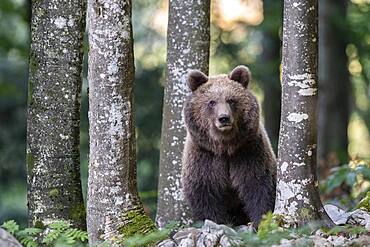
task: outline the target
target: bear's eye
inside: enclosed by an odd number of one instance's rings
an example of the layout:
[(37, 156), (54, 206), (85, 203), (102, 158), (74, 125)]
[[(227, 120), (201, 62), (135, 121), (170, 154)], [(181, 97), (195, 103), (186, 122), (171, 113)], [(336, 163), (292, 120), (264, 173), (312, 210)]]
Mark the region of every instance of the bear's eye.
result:
[(234, 106), (236, 103), (236, 101), (232, 99), (228, 99), (227, 102), (230, 106)]
[(209, 100), (208, 106), (210, 107), (214, 107), (216, 104), (216, 102), (212, 100), (210, 102)]

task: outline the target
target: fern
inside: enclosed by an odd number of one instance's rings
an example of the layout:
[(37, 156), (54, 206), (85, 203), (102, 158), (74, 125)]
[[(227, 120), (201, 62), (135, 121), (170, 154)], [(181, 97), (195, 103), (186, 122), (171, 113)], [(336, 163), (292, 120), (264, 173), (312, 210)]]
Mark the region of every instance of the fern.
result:
[(54, 229), (52, 229), (48, 231), (47, 230), (45, 236), (42, 241), (42, 243), (44, 243), (48, 245), (50, 245), (56, 240), (60, 237), (61, 233), (61, 231)]
[(0, 226), (16, 237), (21, 244), (26, 247), (38, 247), (41, 242), (43, 246), (61, 246), (65, 247), (70, 246), (82, 246), (80, 247), (88, 246), (87, 243), (88, 236), (86, 231), (80, 230), (81, 229), (72, 228), (71, 223), (62, 220), (56, 221), (46, 226), (45, 229), (35, 228), (27, 228), (20, 230), (18, 224), (13, 220), (5, 222)]
[(57, 221), (56, 221), (48, 225), (48, 228), (53, 229), (54, 229), (60, 232), (64, 231), (69, 228), (71, 227), (71, 223), (67, 221), (61, 220)]
[(38, 245), (35, 237), (29, 236), (25, 236), (23, 237), (19, 237), (18, 239), (23, 246), (30, 247), (38, 247)]
[(11, 221), (7, 221), (2, 224), (1, 227), (8, 231), (9, 233), (13, 235), (14, 235), (16, 231), (17, 233), (19, 230), (19, 225), (13, 220), (9, 220)]
[(72, 244), (76, 242), (76, 240), (82, 242), (83, 242), (87, 241), (88, 237), (87, 233), (84, 231), (77, 229), (68, 229), (61, 235), (60, 239), (62, 239), (65, 243), (70, 244)]

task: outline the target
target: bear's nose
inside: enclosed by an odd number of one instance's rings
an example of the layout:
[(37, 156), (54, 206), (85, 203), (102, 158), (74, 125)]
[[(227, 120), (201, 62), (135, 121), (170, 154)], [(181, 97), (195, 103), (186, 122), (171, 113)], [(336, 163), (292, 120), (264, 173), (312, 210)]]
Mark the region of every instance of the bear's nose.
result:
[(221, 115), (220, 115), (218, 119), (218, 121), (222, 124), (226, 124), (230, 122), (230, 116), (225, 114)]

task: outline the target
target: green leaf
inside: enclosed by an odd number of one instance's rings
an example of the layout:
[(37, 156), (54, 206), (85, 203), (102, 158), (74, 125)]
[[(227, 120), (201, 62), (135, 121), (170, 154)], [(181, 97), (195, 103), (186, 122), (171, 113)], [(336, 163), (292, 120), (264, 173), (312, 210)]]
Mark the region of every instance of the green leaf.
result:
[(350, 168), (347, 166), (340, 166), (342, 167), (337, 167), (334, 169), (331, 170), (334, 171), (333, 174), (328, 177), (327, 182), (327, 191), (330, 192), (334, 189), (338, 187), (346, 180), (347, 176), (347, 175), (350, 171)]
[(357, 167), (356, 165), (355, 171), (357, 174), (361, 174), (362, 175), (364, 179), (369, 180), (370, 180), (370, 168), (366, 165), (358, 165)]
[(357, 180), (357, 174), (353, 172), (351, 172), (347, 174), (346, 180), (346, 184), (350, 186), (351, 187), (353, 187)]
[(13, 220), (9, 220), (11, 221), (7, 221), (2, 224), (1, 227), (8, 231), (9, 233), (13, 235), (17, 232), (19, 231), (19, 225)]
[(22, 230), (17, 233), (17, 236), (24, 236), (29, 235), (33, 236), (38, 234), (42, 232), (43, 230), (39, 228), (26, 228)]
[(71, 223), (67, 221), (61, 220), (60, 221), (56, 221), (52, 223), (49, 226), (48, 224), (48, 228), (57, 230), (62, 231), (67, 229), (71, 227)]

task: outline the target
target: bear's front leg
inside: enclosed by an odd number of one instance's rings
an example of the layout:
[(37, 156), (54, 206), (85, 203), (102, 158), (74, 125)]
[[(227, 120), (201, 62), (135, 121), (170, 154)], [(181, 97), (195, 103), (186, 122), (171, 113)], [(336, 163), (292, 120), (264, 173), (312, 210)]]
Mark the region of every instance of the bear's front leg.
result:
[(256, 228), (257, 228), (261, 220), (262, 216), (268, 212), (274, 210), (275, 198), (275, 188), (272, 175), (270, 170), (263, 165), (251, 162), (246, 163), (238, 163), (233, 166), (230, 171), (230, 174), (233, 185), (238, 189), (240, 199), (243, 203), (243, 207), (245, 212), (253, 223)]
[(229, 213), (228, 207), (229, 203), (228, 193), (228, 189), (231, 185), (228, 177), (228, 173), (226, 163), (221, 159), (210, 152), (192, 147), (191, 151), (186, 153), (189, 155), (183, 157), (183, 175), (182, 180), (184, 193), (193, 215), (193, 220), (202, 220), (209, 219), (220, 224), (228, 224), (232, 222), (232, 218)]

